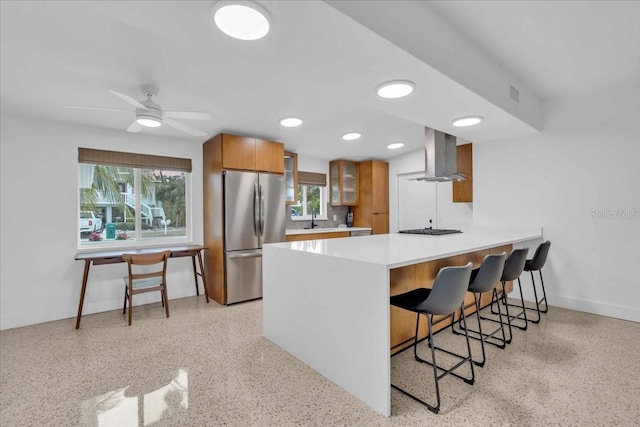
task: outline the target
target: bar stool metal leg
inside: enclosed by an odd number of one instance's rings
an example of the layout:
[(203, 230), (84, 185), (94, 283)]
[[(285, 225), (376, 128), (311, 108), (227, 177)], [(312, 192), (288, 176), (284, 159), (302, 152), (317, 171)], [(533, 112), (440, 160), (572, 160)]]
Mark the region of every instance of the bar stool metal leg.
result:
[[(520, 278), (518, 277), (517, 279), (520, 293), (521, 305), (514, 304), (508, 302), (507, 297), (504, 286), (504, 281), (503, 284), (502, 293), (500, 298), (507, 309), (508, 312), (508, 306), (519, 308), (520, 312), (515, 315), (510, 315), (510, 322), (511, 326), (526, 331), (528, 327), (528, 323), (527, 314), (527, 307), (525, 306)], [(511, 322), (515, 320), (520, 320), (525, 323), (522, 325), (518, 325)], [(491, 312), (496, 315), (499, 313), (493, 310), (493, 299), (492, 301), (491, 308)], [(499, 300), (496, 299), (496, 303), (499, 308)]]
[[(430, 362), (418, 356), (417, 351), (420, 313), (417, 313), (416, 328), (414, 339), (414, 357), (416, 361), (430, 365), (433, 369), (434, 378), (436, 393), (436, 405), (434, 406), (403, 389), (391, 383), (392, 387), (421, 404), (425, 406), (431, 411), (437, 414), (439, 412), (441, 400), (440, 396), (439, 381), (447, 375), (452, 375), (463, 380), (467, 384), (473, 385), (475, 381), (475, 374), (470, 345), (469, 337), (466, 332), (465, 335), (468, 354), (467, 356), (460, 355), (441, 348), (434, 345), (433, 336), (433, 328), (432, 319), (433, 315), (422, 313), (427, 319), (428, 329), (428, 344), (430, 349), (432, 361)], [(448, 370), (437, 365), (436, 360), (435, 349), (463, 359)], [(454, 370), (468, 362), (471, 370), (471, 378), (466, 378), (453, 372)], [(461, 319), (464, 323), (466, 328), (466, 317), (463, 309)], [(442, 374), (438, 375), (438, 370), (442, 371)]]
[[(499, 303), (497, 308), (499, 315), (497, 319), (489, 318), (481, 315), (480, 298), (476, 293), (473, 293), (476, 310), (476, 315), (478, 322), (478, 330), (467, 328), (467, 332), (469, 333), (469, 338), (481, 341), (482, 358), (480, 361), (474, 360), (475, 366), (483, 367), (486, 361), (485, 352), (485, 343), (490, 344), (502, 349), (506, 348), (506, 344), (511, 343), (511, 337), (506, 338), (505, 329), (505, 325), (503, 321), (503, 316)], [(489, 333), (485, 333), (482, 331), (481, 320), (486, 320), (500, 323), (501, 326)], [(454, 334), (463, 335), (461, 322), (462, 318), (459, 318), (456, 322), (454, 317), (454, 322), (452, 322), (452, 331)], [(500, 331), (503, 337), (501, 339), (495, 336)], [(493, 292), (497, 300), (496, 290), (494, 288)], [(454, 329), (457, 322), (459, 330)]]

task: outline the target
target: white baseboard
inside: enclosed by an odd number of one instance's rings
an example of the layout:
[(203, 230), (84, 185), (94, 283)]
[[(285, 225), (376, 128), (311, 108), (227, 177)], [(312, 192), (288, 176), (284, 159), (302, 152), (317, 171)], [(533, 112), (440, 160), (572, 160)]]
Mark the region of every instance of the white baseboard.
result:
[[(590, 313), (629, 321), (640, 322), (640, 307), (626, 306), (605, 303), (592, 301), (570, 297), (549, 294), (547, 289), (547, 294), (550, 305), (568, 309)], [(523, 294), (525, 302), (529, 302), (535, 304), (535, 300), (533, 294), (530, 283), (526, 285), (523, 282)], [(514, 284), (514, 291), (508, 295), (510, 298), (519, 299), (520, 295), (517, 284)], [(538, 284), (538, 299), (542, 298), (541, 290)]]
[(640, 322), (640, 307), (623, 306), (585, 300), (574, 298), (555, 295), (548, 295), (548, 298), (551, 303), (551, 305), (574, 310), (586, 312), (629, 321)]

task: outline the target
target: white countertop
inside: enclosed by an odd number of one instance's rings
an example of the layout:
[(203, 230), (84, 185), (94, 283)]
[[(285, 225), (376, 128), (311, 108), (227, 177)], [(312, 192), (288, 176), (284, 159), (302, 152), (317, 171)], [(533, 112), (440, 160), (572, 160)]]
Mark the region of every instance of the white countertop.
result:
[[(538, 239), (542, 238), (542, 229), (538, 227), (475, 227), (464, 233), (439, 236), (411, 235), (403, 234), (387, 234), (364, 236), (354, 239), (348, 238), (278, 243), (266, 245), (297, 251), (320, 254), (327, 256), (366, 262), (385, 266), (389, 268), (394, 268), (494, 247), (502, 245)], [(326, 232), (333, 229), (314, 229), (313, 232)], [(294, 230), (300, 234), (305, 234), (313, 230)], [(341, 231), (357, 230), (355, 227), (348, 229), (334, 229)]]
[(360, 231), (371, 230), (371, 228), (361, 227), (334, 227), (332, 228), (325, 228), (303, 229), (286, 229), (286, 235), (314, 234), (317, 233), (328, 233), (343, 232)]

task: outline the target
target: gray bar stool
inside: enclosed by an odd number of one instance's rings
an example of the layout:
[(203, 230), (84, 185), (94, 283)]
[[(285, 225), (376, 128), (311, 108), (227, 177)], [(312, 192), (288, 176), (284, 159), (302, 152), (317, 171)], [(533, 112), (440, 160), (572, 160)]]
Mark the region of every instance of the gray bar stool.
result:
[[(496, 346), (503, 349), (506, 347), (507, 341), (505, 331), (505, 325), (502, 320), (502, 314), (498, 303), (500, 327), (489, 333), (483, 333), (481, 323), (481, 319), (488, 320), (494, 320), (480, 315), (480, 294), (488, 292), (492, 292), (492, 298), (497, 299), (497, 286), (503, 273), (507, 256), (506, 252), (499, 254), (487, 255), (483, 260), (479, 269), (473, 269), (467, 291), (473, 293), (474, 299), (474, 304), (466, 306), (463, 309), (467, 309), (475, 305), (477, 320), (478, 318), (478, 331), (467, 328), (463, 328), (469, 333), (473, 333), (478, 335), (469, 335), (469, 338), (481, 340), (482, 357), (481, 361), (474, 360), (473, 363), (478, 366), (483, 367), (486, 361), (485, 350), (485, 342)], [(454, 322), (451, 323), (453, 333), (461, 335), (463, 327), (460, 323), (462, 317), (456, 322), (454, 317)], [(502, 335), (501, 339), (495, 336), (500, 330)], [(459, 331), (455, 329), (455, 323), (458, 323)], [(496, 341), (490, 341), (491, 338)]]
[[(416, 313), (416, 329), (413, 346), (415, 360), (432, 366), (435, 383), (437, 402), (436, 407), (391, 383), (392, 387), (427, 407), (431, 411), (438, 414), (440, 406), (439, 380), (443, 377), (450, 374), (470, 384), (474, 383), (475, 377), (468, 334), (465, 333), (468, 356), (460, 355), (435, 346), (433, 340), (433, 333), (432, 329), (433, 315), (445, 315), (449, 317), (454, 315), (456, 310), (462, 308), (472, 269), (472, 262), (462, 267), (444, 267), (439, 271), (431, 289), (423, 288), (416, 289), (390, 298), (391, 305)], [(431, 353), (432, 362), (420, 358), (417, 353), (420, 313), (426, 317), (428, 326), (428, 343)], [(448, 370), (436, 365), (435, 349), (448, 353), (463, 360)], [(469, 362), (471, 370), (471, 378), (465, 378), (452, 371)], [(466, 317), (462, 309), (462, 318), (466, 326)], [(439, 376), (438, 370), (443, 371)]]
[[(524, 271), (530, 271), (536, 305), (537, 319), (535, 320), (529, 320), (533, 323), (540, 323), (540, 313), (548, 313), (548, 306), (542, 273), (542, 269), (546, 262), (551, 243), (549, 240), (539, 245), (532, 259), (527, 260), (525, 264)], [(538, 300), (533, 272), (537, 270), (539, 272), (541, 285), (543, 296), (542, 300)], [(544, 302), (544, 309), (539, 308), (542, 302)], [(531, 308), (525, 308), (529, 310), (534, 310)]]
[[(500, 280), (502, 284), (502, 293), (499, 299), (497, 293), (492, 297), (491, 308), (492, 314), (499, 314), (500, 318), (506, 317), (509, 328), (510, 337), (507, 341), (508, 345), (512, 339), (512, 326), (522, 330), (527, 330), (528, 325), (526, 311), (524, 308), (524, 302), (521, 285), (520, 276), (523, 272), (527, 257), (528, 251), (528, 247), (517, 249), (512, 251), (507, 260)], [(517, 306), (523, 309), (517, 314), (512, 316), (509, 312), (510, 305), (507, 301), (507, 295), (505, 289), (505, 283), (508, 281), (515, 281), (517, 278), (521, 298), (522, 306)], [(494, 301), (499, 307), (500, 301), (501, 298), (506, 310), (506, 315), (496, 312), (493, 307)], [(522, 326), (513, 324), (513, 320), (522, 320), (525, 324)], [(487, 319), (496, 322), (498, 321), (494, 319)]]

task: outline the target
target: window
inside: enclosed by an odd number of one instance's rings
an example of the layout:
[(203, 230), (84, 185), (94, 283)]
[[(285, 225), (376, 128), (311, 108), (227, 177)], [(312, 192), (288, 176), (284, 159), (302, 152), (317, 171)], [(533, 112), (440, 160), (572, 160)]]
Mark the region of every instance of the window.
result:
[(325, 187), (322, 187), (314, 185), (298, 185), (298, 204), (290, 206), (292, 219), (297, 220), (310, 220), (312, 214), (315, 214), (317, 219), (327, 219), (326, 212), (326, 202)]
[(191, 240), (190, 208), (191, 174), (191, 161), (187, 159), (176, 159), (163, 157), (85, 149), (81, 148), (79, 152), (79, 178), (78, 182), (79, 200), (79, 248), (99, 246), (122, 246), (171, 242), (186, 242)]
[(298, 205), (290, 205), (291, 216), (292, 220), (310, 220), (314, 213), (318, 219), (327, 219), (326, 179), (326, 174), (313, 172), (298, 171)]

